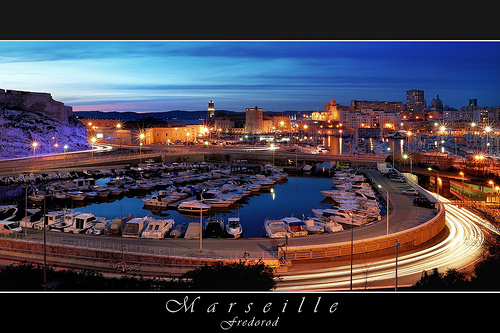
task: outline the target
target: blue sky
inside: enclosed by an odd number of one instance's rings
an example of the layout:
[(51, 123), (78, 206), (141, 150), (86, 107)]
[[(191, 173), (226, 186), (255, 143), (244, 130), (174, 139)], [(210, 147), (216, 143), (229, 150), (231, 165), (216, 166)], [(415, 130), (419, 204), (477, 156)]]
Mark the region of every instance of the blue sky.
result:
[(405, 102), (405, 90), (423, 89), (428, 103), (438, 94), (445, 104), (458, 108), (467, 104), (468, 98), (477, 98), (480, 106), (500, 105), (500, 42), (339, 42), (285, 41), (281, 42), (189, 41), (92, 42), (30, 41), (0, 41), (0, 88), (52, 93), (53, 98), (73, 107), (75, 111), (89, 110), (122, 111), (205, 110), (210, 99), (214, 100), (216, 109), (243, 111), (248, 107), (258, 106), (270, 111), (297, 110), (322, 110), (323, 104), (334, 98), (339, 104), (348, 105), (352, 99), (399, 101)]

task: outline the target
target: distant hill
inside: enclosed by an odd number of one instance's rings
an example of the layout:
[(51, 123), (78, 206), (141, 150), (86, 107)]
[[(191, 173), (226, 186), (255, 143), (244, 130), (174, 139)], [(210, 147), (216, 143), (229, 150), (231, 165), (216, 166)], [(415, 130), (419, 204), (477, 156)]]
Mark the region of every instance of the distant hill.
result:
[[(147, 118), (160, 119), (175, 119), (192, 120), (205, 119), (207, 116), (207, 111), (192, 111), (172, 110), (174, 111), (154, 112), (120, 112), (112, 111), (114, 112), (92, 111), (82, 111), (74, 112), (74, 115), (78, 117), (82, 117), (86, 119), (112, 119), (131, 120), (135, 120)], [(226, 112), (233, 112), (231, 111), (223, 111)]]
[[(131, 120), (135, 120), (147, 118), (170, 120), (174, 119), (185, 120), (193, 120), (206, 119), (207, 115), (207, 111), (194, 111), (172, 110), (173, 111), (155, 112), (120, 112), (114, 111), (110, 112), (96, 111), (75, 111), (73, 112), (75, 116), (87, 119), (112, 119)], [(314, 111), (264, 111), (265, 114), (281, 113), (287, 116), (294, 115), (310, 114)], [(242, 112), (223, 110), (216, 110), (215, 113), (237, 114)]]

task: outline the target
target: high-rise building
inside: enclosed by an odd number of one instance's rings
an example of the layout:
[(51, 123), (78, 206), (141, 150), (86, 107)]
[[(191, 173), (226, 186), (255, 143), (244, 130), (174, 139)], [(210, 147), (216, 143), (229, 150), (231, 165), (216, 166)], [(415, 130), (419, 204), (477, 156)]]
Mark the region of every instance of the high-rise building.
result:
[(246, 108), (245, 131), (248, 134), (258, 134), (262, 133), (263, 129), (263, 109), (256, 106), (255, 108)]
[(477, 105), (477, 99), (469, 99), (469, 103), (468, 106), (472, 106), (476, 107)]
[(409, 112), (410, 116), (423, 116), (424, 112), (424, 110), (426, 107), (426, 102), (424, 98), (424, 91), (422, 90), (413, 89), (411, 90), (406, 91), (406, 98), (407, 102), (406, 111)]
[(215, 114), (214, 103), (211, 99), (208, 104), (208, 113), (207, 118), (212, 118), (214, 115)]

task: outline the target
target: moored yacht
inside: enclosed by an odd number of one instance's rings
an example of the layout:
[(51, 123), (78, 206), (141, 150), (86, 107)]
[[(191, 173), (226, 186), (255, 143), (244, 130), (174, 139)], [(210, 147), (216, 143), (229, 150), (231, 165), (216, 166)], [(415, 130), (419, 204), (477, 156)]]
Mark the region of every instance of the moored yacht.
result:
[(237, 238), (241, 237), (243, 232), (239, 217), (229, 217), (225, 226), (225, 230), (228, 237)]
[(308, 233), (306, 229), (306, 225), (303, 220), (293, 216), (291, 217), (286, 217), (282, 219), (281, 219), (285, 224), (285, 225), (290, 233), (291, 233), (292, 237), (295, 237), (306, 236)]
[(211, 238), (218, 238), (224, 235), (224, 223), (222, 218), (218, 217), (213, 217), (207, 220), (204, 230), (204, 237)]
[(160, 219), (150, 218), (147, 226), (142, 233), (140, 237), (147, 238), (151, 238), (158, 239), (165, 238), (166, 235), (171, 229), (174, 224), (174, 219)]
[(189, 212), (196, 213), (200, 213), (200, 209), (203, 213), (207, 211), (212, 207), (208, 204), (202, 203), (200, 201), (196, 200), (189, 200), (183, 202), (179, 204), (178, 209), (179, 211), (184, 212), (191, 213)]
[(287, 228), (284, 222), (280, 220), (271, 219), (267, 218), (264, 223), (264, 228), (266, 232), (266, 236), (270, 238), (282, 238), (286, 237), (287, 232)]

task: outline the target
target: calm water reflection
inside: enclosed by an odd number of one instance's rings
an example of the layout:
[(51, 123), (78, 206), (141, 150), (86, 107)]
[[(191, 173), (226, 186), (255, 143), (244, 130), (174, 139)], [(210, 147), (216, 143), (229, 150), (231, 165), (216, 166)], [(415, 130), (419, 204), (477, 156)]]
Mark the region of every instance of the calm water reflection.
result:
[[(278, 218), (292, 215), (294, 213), (302, 213), (307, 217), (313, 215), (310, 209), (321, 206), (321, 201), (325, 198), (318, 190), (332, 188), (331, 178), (304, 175), (296, 176), (290, 174), (286, 183), (276, 184), (272, 192), (260, 192), (260, 195), (249, 197), (246, 202), (241, 203), (236, 208), (218, 213), (219, 216), (223, 216), (225, 221), (228, 217), (239, 216), (244, 230), (243, 237), (248, 238), (264, 236), (263, 224), (266, 217)], [(111, 202), (93, 203), (84, 207), (75, 208), (82, 212), (91, 212), (98, 216), (105, 216), (110, 219), (119, 217), (121, 208), (123, 216), (130, 214), (140, 217), (148, 214), (158, 216), (159, 214), (145, 208), (141, 197), (124, 197)], [(167, 216), (175, 219), (176, 225), (193, 221), (199, 221), (199, 215), (187, 216), (182, 216), (175, 210), (162, 211), (161, 216)], [(109, 179), (101, 179), (96, 182), (104, 185)], [(330, 206), (327, 203), (324, 207)]]

